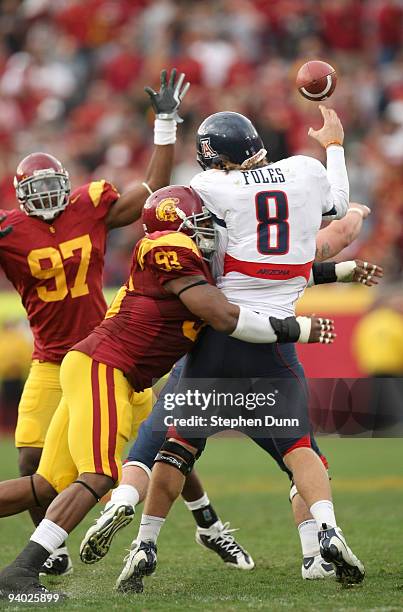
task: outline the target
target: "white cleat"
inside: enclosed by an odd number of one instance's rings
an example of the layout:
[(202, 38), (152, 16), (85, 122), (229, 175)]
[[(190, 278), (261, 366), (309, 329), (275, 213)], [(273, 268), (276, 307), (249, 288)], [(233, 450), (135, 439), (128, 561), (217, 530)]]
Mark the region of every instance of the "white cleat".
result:
[(80, 550), (80, 555), (81, 561), (87, 564), (92, 564), (97, 562), (107, 554), (111, 545), (113, 538), (118, 531), (129, 524), (133, 519), (135, 512), (134, 506), (130, 504), (114, 503), (110, 501), (93, 526), (88, 529), (81, 543)]
[(254, 562), (249, 554), (234, 538), (232, 533), (238, 529), (229, 529), (229, 521), (224, 524), (218, 521), (208, 529), (197, 527), (195, 538), (197, 543), (213, 551), (220, 556), (223, 561), (230, 567), (245, 570), (252, 570), (255, 566)]
[(313, 557), (304, 557), (303, 564), (301, 570), (303, 580), (316, 580), (335, 577), (335, 573), (333, 565), (324, 561), (320, 554)]
[(157, 546), (152, 542), (134, 541), (128, 554), (125, 558), (125, 565), (120, 575), (117, 580), (115, 587), (119, 592), (126, 593), (139, 593), (143, 592), (143, 578), (150, 575), (155, 571), (157, 562)]
[(328, 528), (326, 524), (322, 524), (322, 530), (318, 533), (320, 548), (320, 552), (322, 557), (326, 563), (331, 563), (334, 567), (336, 574), (336, 580), (346, 585), (351, 585), (360, 583), (364, 579), (365, 573), (365, 569), (363, 564), (355, 555), (348, 546), (341, 529), (337, 527), (333, 528)]

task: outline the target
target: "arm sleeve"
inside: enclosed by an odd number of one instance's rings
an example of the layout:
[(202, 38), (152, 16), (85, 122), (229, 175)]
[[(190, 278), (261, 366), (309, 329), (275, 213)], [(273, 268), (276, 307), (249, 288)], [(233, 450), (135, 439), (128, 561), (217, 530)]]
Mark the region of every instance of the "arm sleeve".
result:
[(159, 283), (163, 286), (167, 282), (183, 276), (204, 276), (208, 282), (203, 264), (203, 260), (190, 249), (184, 247), (166, 246), (157, 246), (150, 250), (146, 256), (146, 265), (151, 268)]
[(349, 184), (345, 160), (343, 147), (336, 145), (332, 145), (327, 148), (327, 169), (317, 160), (310, 158), (311, 172), (319, 187), (321, 196), (322, 214), (326, 220), (340, 219), (345, 216), (348, 209), (349, 199)]

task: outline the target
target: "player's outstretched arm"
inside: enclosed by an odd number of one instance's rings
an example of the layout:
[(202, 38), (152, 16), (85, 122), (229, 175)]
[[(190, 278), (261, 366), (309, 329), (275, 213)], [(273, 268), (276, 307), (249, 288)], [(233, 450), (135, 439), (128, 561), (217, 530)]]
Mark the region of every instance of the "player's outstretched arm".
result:
[[(9, 234), (12, 230), (13, 229), (12, 226), (7, 226), (3, 228), (1, 226), (0, 229), (0, 239), (3, 238)], [(5, 214), (4, 216), (0, 216), (0, 227), (1, 225), (1, 224), (6, 218)]]
[(357, 203), (350, 202), (349, 208), (346, 215), (343, 219), (332, 221), (329, 225), (318, 232), (316, 239), (316, 247), (315, 262), (321, 262), (335, 256), (341, 251), (352, 243), (358, 236), (361, 230), (364, 218), (367, 218), (371, 211), (367, 206)]
[(185, 74), (181, 73), (177, 79), (176, 69), (172, 69), (169, 81), (166, 70), (161, 71), (161, 83), (159, 93), (148, 87), (144, 89), (150, 97), (152, 105), (156, 115), (154, 127), (154, 141), (155, 147), (143, 182), (135, 186), (121, 196), (111, 208), (106, 220), (109, 229), (129, 225), (138, 219), (141, 215), (143, 206), (148, 196), (156, 190), (169, 184), (174, 158), (174, 145), (176, 141), (176, 129), (177, 123), (182, 121), (178, 114), (178, 108), (189, 87), (189, 83), (183, 85)]
[(327, 169), (325, 173), (322, 166), (319, 176), (319, 187), (322, 193), (322, 214), (328, 218), (339, 219), (343, 218), (347, 212), (349, 199), (349, 184), (343, 149), (344, 135), (343, 127), (337, 113), (333, 110), (320, 105), (319, 107), (324, 122), (322, 127), (318, 130), (309, 129), (308, 134), (326, 149), (327, 163)]
[(332, 343), (335, 336), (333, 332), (333, 321), (314, 317), (289, 317), (283, 320), (257, 313), (229, 302), (223, 293), (217, 288), (209, 284), (203, 276), (192, 275), (177, 278), (164, 284), (164, 288), (178, 296), (190, 311), (215, 329), (243, 341), (254, 343), (296, 342), (309, 343), (321, 342), (326, 343)]
[(369, 262), (358, 260), (351, 260), (337, 263), (333, 262), (314, 263), (308, 283), (308, 287), (315, 285), (328, 283), (341, 282), (346, 283), (354, 282), (363, 284), (367, 286), (372, 286), (378, 284), (378, 279), (383, 277), (383, 268), (375, 264)]

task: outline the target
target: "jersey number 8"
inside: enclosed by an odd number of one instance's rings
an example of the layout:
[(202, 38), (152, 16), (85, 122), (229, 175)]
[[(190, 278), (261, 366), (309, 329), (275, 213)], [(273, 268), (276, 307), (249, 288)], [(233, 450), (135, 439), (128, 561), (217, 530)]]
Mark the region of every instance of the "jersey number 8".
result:
[(282, 191), (265, 191), (257, 193), (255, 198), (256, 216), (259, 222), (257, 228), (257, 249), (261, 254), (272, 255), (283, 255), (289, 252), (289, 224), (288, 219), (289, 215), (287, 195)]

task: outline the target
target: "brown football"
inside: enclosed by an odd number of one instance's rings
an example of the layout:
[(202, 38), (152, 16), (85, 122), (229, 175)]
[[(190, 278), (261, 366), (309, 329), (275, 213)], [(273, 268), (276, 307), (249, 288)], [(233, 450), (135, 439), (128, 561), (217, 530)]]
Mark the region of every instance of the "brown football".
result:
[(317, 60), (306, 62), (299, 70), (296, 79), (296, 84), (299, 91), (304, 97), (312, 101), (321, 101), (330, 97), (335, 89), (337, 81), (337, 76), (335, 70), (329, 63)]

